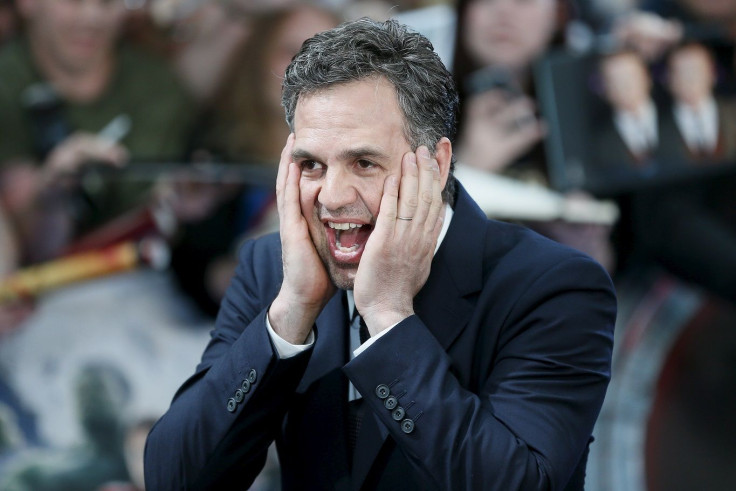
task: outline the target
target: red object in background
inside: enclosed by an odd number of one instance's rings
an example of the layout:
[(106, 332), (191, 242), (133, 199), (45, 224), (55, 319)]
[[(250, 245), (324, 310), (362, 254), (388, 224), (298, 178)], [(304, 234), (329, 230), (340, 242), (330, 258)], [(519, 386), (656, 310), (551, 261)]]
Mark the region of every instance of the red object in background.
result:
[(176, 225), (174, 216), (162, 208), (156, 209), (146, 206), (128, 212), (113, 219), (104, 225), (80, 238), (63, 250), (61, 256), (66, 256), (82, 252), (102, 249), (125, 241), (138, 241), (148, 236), (154, 235), (161, 237), (171, 236)]
[(663, 363), (646, 429), (645, 464), (647, 489), (651, 491), (694, 490), (732, 490), (736, 481), (736, 417), (736, 306), (708, 300), (676, 339)]

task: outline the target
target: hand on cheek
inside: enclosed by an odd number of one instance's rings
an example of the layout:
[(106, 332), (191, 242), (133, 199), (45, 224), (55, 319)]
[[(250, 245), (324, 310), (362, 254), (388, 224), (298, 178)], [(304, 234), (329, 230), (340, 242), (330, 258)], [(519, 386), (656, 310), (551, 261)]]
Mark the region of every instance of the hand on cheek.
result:
[(439, 167), (436, 160), (431, 157), (426, 147), (421, 146), (416, 151), (405, 154), (402, 161), (402, 175), (400, 180), (395, 176), (390, 176), (386, 180), (375, 228), (366, 246), (355, 280), (354, 291), (356, 307), (363, 317), (371, 334), (375, 334), (413, 314), (413, 299), (424, 284), (428, 276), (434, 251), (444, 218)]
[(310, 332), (315, 319), (335, 290), (311, 239), (307, 220), (302, 214), (300, 203), (300, 170), (297, 164), (291, 161), (294, 138), (293, 133), (288, 139), (280, 159), (276, 188), (278, 213), (279, 213), (284, 279), (279, 293), (269, 309), (269, 319), (274, 330), (283, 338), (295, 344), (302, 344)]

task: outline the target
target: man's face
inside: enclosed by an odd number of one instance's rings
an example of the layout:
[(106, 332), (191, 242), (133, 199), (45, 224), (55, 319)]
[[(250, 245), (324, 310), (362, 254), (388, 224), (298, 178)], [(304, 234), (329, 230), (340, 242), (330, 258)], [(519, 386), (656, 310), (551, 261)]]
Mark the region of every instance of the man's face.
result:
[(715, 82), (715, 76), (714, 69), (707, 54), (697, 47), (690, 47), (682, 50), (672, 55), (669, 66), (669, 81), (671, 90), (674, 97), (685, 104), (696, 106), (710, 96)]
[(603, 61), (602, 72), (604, 87), (609, 102), (619, 110), (637, 112), (649, 98), (649, 94), (651, 82), (647, 71), (642, 62), (634, 54), (622, 54), (614, 56)]
[(63, 69), (69, 71), (82, 71), (97, 64), (111, 54), (126, 12), (123, 0), (20, 0), (21, 11), (29, 26), (29, 34), (32, 40), (48, 59)]
[(352, 289), (357, 268), (378, 214), (385, 178), (391, 175), (400, 176), (402, 156), (412, 150), (404, 135), (404, 117), (398, 105), (395, 88), (383, 78), (370, 79), (342, 84), (299, 98), (295, 111), (294, 126), (295, 137), (293, 158), (302, 171), (300, 186), (302, 214), (308, 222), (312, 240), (334, 284), (342, 289)]

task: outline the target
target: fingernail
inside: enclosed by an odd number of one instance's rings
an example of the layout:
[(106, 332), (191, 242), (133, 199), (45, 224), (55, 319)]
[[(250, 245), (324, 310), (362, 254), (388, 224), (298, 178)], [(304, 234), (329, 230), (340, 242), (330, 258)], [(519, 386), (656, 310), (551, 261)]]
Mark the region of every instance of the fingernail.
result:
[(426, 146), (420, 146), (417, 153), (423, 158), (429, 159), (430, 158), (430, 154), (429, 151)]
[(416, 165), (416, 155), (413, 153), (409, 153), (408, 155), (408, 159), (409, 161), (412, 165)]

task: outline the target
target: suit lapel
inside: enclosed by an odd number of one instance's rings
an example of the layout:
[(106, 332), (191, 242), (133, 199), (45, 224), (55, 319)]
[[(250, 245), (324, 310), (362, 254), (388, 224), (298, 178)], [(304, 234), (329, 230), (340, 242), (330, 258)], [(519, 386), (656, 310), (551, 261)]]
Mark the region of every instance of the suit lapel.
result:
[(347, 424), (347, 388), (348, 380), (341, 368), (347, 363), (348, 315), (347, 310), (342, 300), (346, 292), (339, 289), (325, 307), (316, 321), (317, 338), (310, 361), (296, 392), (305, 396), (306, 405), (301, 416), (306, 424), (299, 428), (299, 439), (303, 442), (304, 448), (311, 448), (315, 456), (319, 456), (319, 468), (314, 470), (316, 475), (312, 485), (318, 487), (331, 482), (343, 483), (346, 490), (350, 473), (348, 464), (346, 432)]
[[(482, 288), (483, 268), (483, 255), (478, 251), (485, 247), (486, 217), (458, 182), (458, 193), (453, 217), (448, 232), (434, 257), (430, 275), (426, 283), (415, 299), (415, 312), (446, 351), (466, 326), (473, 312), (474, 302), (472, 296)], [(362, 423), (353, 460), (353, 489), (360, 489), (370, 474), (373, 478), (376, 472), (381, 472), (385, 466), (385, 460), (392, 451), (394, 443), (392, 439), (388, 439), (389, 431), (372, 411), (368, 411)]]
[(304, 392), (315, 382), (336, 368), (340, 368), (348, 361), (346, 348), (348, 336), (347, 323), (348, 313), (342, 300), (345, 294), (343, 290), (338, 290), (322, 311), (316, 321), (317, 338), (311, 358), (303, 377), (297, 389), (298, 392)]
[(415, 312), (446, 351), (465, 327), (473, 311), (474, 305), (473, 294), (482, 289), (483, 267), (483, 255), (479, 252), (486, 246), (486, 217), (458, 182), (458, 196), (453, 217), (447, 234), (433, 260), (431, 273), (427, 282), (415, 299)]

